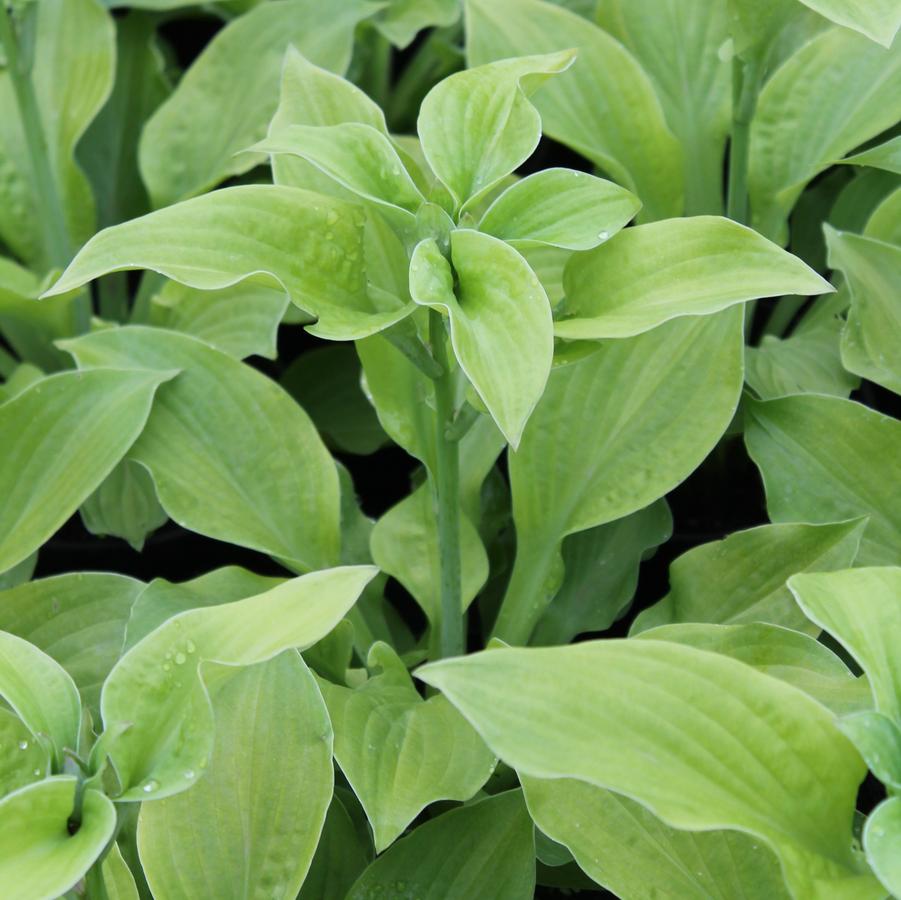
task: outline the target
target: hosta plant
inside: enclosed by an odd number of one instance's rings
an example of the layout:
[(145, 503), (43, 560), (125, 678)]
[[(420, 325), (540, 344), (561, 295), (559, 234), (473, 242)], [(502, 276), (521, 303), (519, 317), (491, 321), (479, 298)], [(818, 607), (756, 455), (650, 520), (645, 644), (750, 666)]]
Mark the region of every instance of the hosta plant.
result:
[[(890, 413), (901, 386), (901, 51), (897, 4), (812, 0), (602, 0), (578, 3), (498, 0), (318, 4), (304, 0), (211, 3), (201, 11), (177, 0), (145, 0), (112, 12), (95, 0), (30, 0), (0, 7), (0, 250), (0, 893), (17, 898), (491, 898), (607, 894), (627, 898), (878, 898), (901, 895), (901, 426)], [(215, 34), (192, 55), (197, 20)]]

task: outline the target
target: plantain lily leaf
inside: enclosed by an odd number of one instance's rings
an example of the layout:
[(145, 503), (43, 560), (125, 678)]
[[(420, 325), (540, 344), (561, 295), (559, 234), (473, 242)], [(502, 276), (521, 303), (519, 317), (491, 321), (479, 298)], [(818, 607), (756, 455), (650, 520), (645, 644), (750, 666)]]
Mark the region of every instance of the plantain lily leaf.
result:
[(394, 46), (400, 49), (406, 48), (420, 31), (430, 26), (437, 27), (446, 27), (455, 23), (460, 17), (460, 6), (458, 0), (390, 0), (373, 18), (372, 23)]
[(76, 782), (75, 777), (56, 777), (27, 786), (0, 800), (0, 883), (14, 886), (21, 897), (52, 898), (62, 896), (81, 879), (112, 838), (116, 827), (116, 813), (112, 803), (98, 791), (89, 789), (85, 792), (82, 819), (77, 831), (71, 835), (67, 823), (73, 810)]
[(579, 57), (572, 69), (547, 84), (535, 100), (546, 134), (582, 154), (638, 196), (643, 205), (641, 220), (647, 221), (680, 214), (683, 205), (682, 148), (665, 123), (664, 114), (650, 78), (630, 52), (601, 29), (570, 11), (540, 0), (468, 0), (465, 4), (467, 23), (467, 59), (472, 66), (511, 56), (576, 49)]
[(883, 784), (895, 791), (901, 790), (901, 729), (891, 718), (873, 710), (868, 710), (844, 716), (837, 722), (840, 728), (856, 746), (872, 772)]
[(801, 0), (804, 4), (823, 16), (838, 24), (857, 31), (887, 48), (891, 47), (895, 35), (901, 25), (901, 11), (892, 0), (871, 0), (871, 2), (847, 2), (847, 0)]
[(722, 217), (700, 217), (666, 220), (624, 230), (611, 241), (587, 253), (575, 255), (564, 270), (565, 318), (555, 323), (555, 335), (569, 339), (593, 339), (636, 335), (678, 316), (709, 314), (751, 299), (787, 294), (820, 294), (834, 289), (800, 260), (785, 252), (750, 229)]
[(108, 900), (139, 900), (140, 896), (134, 877), (119, 849), (118, 844), (114, 842), (102, 862), (102, 877)]
[(65, 372), (39, 381), (0, 406), (0, 434), (5, 435), (0, 447), (0, 496), (4, 497), (0, 517), (0, 573), (25, 559), (48, 539), (98, 486), (137, 438), (146, 423), (157, 386), (173, 377), (171, 372), (122, 371), (111, 369), (87, 373)]
[(370, 649), (367, 666), (377, 672), (355, 690), (319, 680), (335, 733), (335, 758), (362, 805), (373, 828), (377, 853), (392, 844), (427, 805), (438, 800), (467, 800), (489, 779), (496, 761), (479, 736), (443, 696), (423, 701), (417, 692), (403, 663), (387, 644), (377, 643)]
[(162, 207), (209, 189), (227, 177), (249, 170), (259, 158), (237, 153), (263, 137), (275, 109), (282, 59), (291, 44), (317, 64), (342, 73), (349, 63), (355, 25), (378, 7), (361, 0), (349, 0), (325, 17), (317, 0), (266, 3), (235, 19), (211, 40), (172, 93), (149, 120), (140, 139), (139, 154), (141, 172), (155, 206)]
[(868, 861), (884, 886), (895, 896), (901, 891), (901, 824), (901, 798), (896, 796), (882, 802), (868, 818), (863, 834), (863, 841)]
[(901, 136), (897, 136), (876, 146), (838, 161), (842, 163), (878, 168), (901, 176)]
[(135, 326), (93, 333), (65, 344), (82, 367), (129, 364), (154, 369), (184, 369), (183, 374), (160, 396), (142, 434), (129, 455), (151, 472), (162, 507), (183, 527), (280, 557), (301, 570), (321, 568), (338, 562), (340, 537), (339, 486), (334, 464), (308, 417), (281, 388), (253, 369), (191, 337), (159, 329)]
[(47, 749), (37, 740), (19, 717), (5, 709), (0, 709), (0, 799), (12, 792), (45, 777), (49, 773), (51, 762)]
[[(266, 661), (289, 647), (305, 648), (323, 637), (342, 619), (376, 571), (370, 566), (333, 568), (292, 579), (264, 593), (231, 603), (191, 610), (172, 617), (129, 650), (117, 663), (104, 685), (100, 703), (106, 733), (101, 739), (103, 754), (110, 756), (124, 790), (117, 800), (134, 801), (164, 798), (189, 788), (207, 766), (214, 742), (213, 715), (200, 664), (206, 660), (234, 668)], [(226, 672), (218, 668), (219, 677), (226, 677)]]
[(826, 523), (861, 516), (869, 516), (856, 561), (860, 566), (897, 562), (901, 539), (901, 423), (851, 401), (832, 397), (808, 395), (748, 403), (745, 436), (748, 451), (762, 473), (770, 518), (775, 522), (800, 521)]
[(662, 624), (697, 622), (732, 624), (765, 622), (811, 633), (810, 622), (799, 608), (785, 584), (796, 572), (840, 569), (851, 566), (857, 554), (866, 520), (853, 521), (819, 525), (795, 524), (767, 525), (731, 534), (722, 540), (700, 545), (681, 555), (670, 565), (670, 591), (662, 600), (642, 612), (635, 620), (630, 631), (633, 635)]
[(535, 852), (533, 827), (520, 791), (510, 791), (445, 813), (421, 826), (373, 862), (363, 873), (347, 894), (346, 900), (366, 900), (370, 897), (408, 891), (421, 900), (439, 900), (450, 897), (491, 897), (497, 900), (532, 900), (535, 888)]
[[(233, 895), (236, 885), (243, 885), (247, 894), (294, 900), (311, 863), (332, 794), (333, 781), (331, 725), (316, 681), (295, 650), (288, 650), (270, 661), (245, 668), (214, 694), (215, 738), (209, 769), (191, 790), (141, 807), (137, 837), (142, 866), (155, 896), (202, 900)], [(197, 865), (200, 858), (216, 865)]]
[(893, 191), (874, 209), (869, 218), (863, 232), (864, 236), (892, 244), (901, 244), (901, 186)]
[[(502, 648), (427, 665), (416, 674), (442, 691), (476, 728), (497, 755), (523, 775), (541, 778), (569, 777), (627, 795), (673, 827), (698, 830), (729, 828), (743, 831), (767, 843), (779, 857), (785, 878), (795, 896), (827, 896), (838, 884), (848, 897), (880, 898), (880, 887), (852, 851), (851, 825), (858, 785), (865, 772), (853, 746), (835, 726), (831, 712), (796, 689), (729, 657), (694, 648), (655, 640), (610, 640), (553, 648)], [(635, 759), (653, 760), (653, 765), (635, 765)]]
[(548, 77), (565, 71), (573, 62), (575, 53), (562, 48), (559, 52), (507, 59), (458, 72), (440, 82), (425, 96), (420, 111), (417, 126), (423, 152), (432, 170), (451, 193), (458, 209), (468, 202), (477, 199), (526, 160), (536, 148), (541, 134), (541, 116), (528, 98)]
[(632, 193), (610, 182), (572, 169), (550, 168), (536, 173), (514, 183), (493, 201), (478, 223), (479, 230), (506, 241), (537, 242), (570, 250), (588, 250), (604, 242), (627, 224), (642, 205)]
[(545, 394), (532, 416), (518, 451), (510, 456), (510, 475), (517, 540), (517, 556), (505, 602), (495, 626), (495, 635), (509, 642), (524, 644), (559, 586), (562, 574), (558, 546), (566, 535), (611, 522), (650, 504), (688, 476), (712, 448), (731, 420), (741, 387), (741, 310), (735, 309), (712, 316), (677, 320), (632, 339), (611, 341), (594, 354), (552, 372)]

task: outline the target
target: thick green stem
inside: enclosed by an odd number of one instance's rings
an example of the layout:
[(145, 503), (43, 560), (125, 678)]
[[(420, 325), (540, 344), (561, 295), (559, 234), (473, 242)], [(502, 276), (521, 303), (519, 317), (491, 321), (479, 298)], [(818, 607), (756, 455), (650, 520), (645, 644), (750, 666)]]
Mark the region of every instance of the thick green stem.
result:
[(496, 638), (513, 645), (522, 646), (527, 644), (534, 630), (559, 586), (560, 563), (558, 554), (519, 545), (509, 583), (490, 637)]
[(750, 129), (755, 108), (759, 86), (759, 67), (756, 61), (747, 62), (735, 56), (733, 60), (732, 79), (732, 126), (730, 143), (727, 207), (727, 216), (745, 225), (749, 220), (748, 186), (747, 187)]
[(441, 314), (430, 309), (430, 339), (433, 356), (442, 369), (442, 374), (435, 381), (436, 431), (436, 451), (435, 472), (431, 475), (438, 527), (440, 562), (440, 612), (437, 647), (433, 639), (433, 656), (444, 657), (459, 655), (464, 652), (463, 619), (461, 595), (459, 444), (447, 437), (447, 430), (453, 420), (454, 412), (453, 383), (446, 352), (446, 330)]

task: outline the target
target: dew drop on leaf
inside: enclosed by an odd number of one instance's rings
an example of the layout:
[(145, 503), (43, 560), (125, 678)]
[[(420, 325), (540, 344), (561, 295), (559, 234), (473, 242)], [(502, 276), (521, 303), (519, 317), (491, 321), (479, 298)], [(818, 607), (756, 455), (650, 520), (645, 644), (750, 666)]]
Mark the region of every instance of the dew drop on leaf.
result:
[(29, 744), (27, 740), (22, 740), (18, 742), (18, 748), (23, 751), (28, 749)]

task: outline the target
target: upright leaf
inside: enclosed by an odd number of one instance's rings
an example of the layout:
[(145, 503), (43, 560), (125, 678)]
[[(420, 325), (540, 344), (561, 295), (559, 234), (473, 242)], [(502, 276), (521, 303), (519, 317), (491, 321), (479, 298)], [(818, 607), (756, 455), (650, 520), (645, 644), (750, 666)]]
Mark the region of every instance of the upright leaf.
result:
[(800, 1), (822, 15), (839, 24), (855, 30), (888, 48), (892, 45), (895, 36), (901, 24), (901, 9), (891, 0), (870, 0), (866, 2), (860, 0), (806, 0)]
[(894, 895), (901, 893), (901, 829), (901, 798), (896, 796), (882, 802), (867, 820), (863, 835), (863, 841), (868, 861), (884, 886)]

